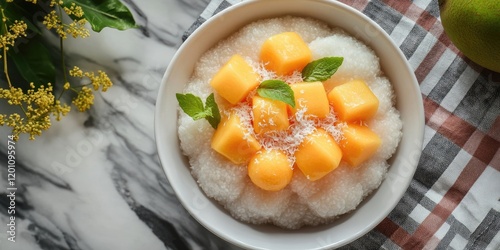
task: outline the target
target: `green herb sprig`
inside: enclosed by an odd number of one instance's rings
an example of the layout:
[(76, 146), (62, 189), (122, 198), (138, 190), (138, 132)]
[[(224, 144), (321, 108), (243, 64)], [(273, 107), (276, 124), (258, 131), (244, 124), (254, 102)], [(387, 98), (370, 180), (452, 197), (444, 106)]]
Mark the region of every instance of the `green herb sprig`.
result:
[(324, 81), (330, 78), (338, 69), (342, 65), (344, 57), (326, 57), (313, 61), (306, 65), (302, 71), (302, 77), (305, 82)]
[(184, 94), (176, 93), (176, 97), (178, 101), (179, 105), (184, 112), (194, 120), (206, 119), (214, 129), (216, 129), (221, 119), (220, 112), (217, 104), (215, 101), (214, 94), (212, 93), (207, 97), (204, 105), (200, 97), (194, 95), (190, 93)]
[(259, 96), (275, 100), (281, 101), (289, 105), (294, 108), (295, 106), (295, 102), (293, 90), (291, 88), (287, 83), (281, 80), (266, 80), (261, 83), (257, 89)]

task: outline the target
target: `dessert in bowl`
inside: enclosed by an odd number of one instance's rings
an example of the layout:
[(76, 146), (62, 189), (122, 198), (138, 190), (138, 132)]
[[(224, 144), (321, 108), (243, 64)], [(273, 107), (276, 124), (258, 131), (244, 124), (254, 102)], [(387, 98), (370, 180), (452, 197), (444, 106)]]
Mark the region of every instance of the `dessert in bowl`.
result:
[[(155, 130), (159, 156), (168, 179), (182, 204), (202, 225), (223, 239), (245, 248), (269, 249), (285, 246), (289, 249), (316, 249), (337, 247), (348, 243), (372, 229), (392, 210), (402, 196), (414, 173), (421, 150), (424, 123), (422, 102), (417, 82), (404, 56), (379, 26), (356, 10), (335, 1), (273, 1), (247, 1), (231, 7), (208, 20), (190, 36), (177, 52), (165, 74), (158, 97), (155, 118)], [(342, 124), (353, 123), (345, 112), (339, 116), (339, 109), (332, 108), (336, 102), (333, 92), (342, 92), (340, 86), (367, 86), (379, 102), (377, 112), (366, 117), (355, 119), (358, 124), (346, 127), (369, 127), (382, 143), (361, 163), (341, 146), (337, 165), (321, 173), (304, 163), (303, 155), (331, 159), (317, 154), (317, 149), (304, 149), (300, 142), (288, 152), (281, 146), (276, 146), (286, 154), (284, 158), (274, 157), (271, 162), (281, 159), (291, 165), (291, 176), (277, 188), (265, 178), (263, 184), (253, 170), (256, 156), (277, 148), (267, 144), (260, 130), (268, 127), (253, 127), (252, 106), (260, 95), (252, 88), (234, 100), (223, 92), (212, 79), (236, 56), (236, 64), (243, 62), (260, 77), (259, 84), (267, 80), (280, 80), (292, 86), (297, 106), (301, 107), (302, 78), (286, 70), (269, 67), (269, 61), (262, 62), (261, 46), (271, 37), (289, 32), (297, 34), (312, 52), (306, 63), (334, 56), (342, 56), (344, 62), (329, 79), (318, 81), (325, 94), (312, 93), (311, 103), (323, 95), (329, 107), (322, 119), (301, 119), (301, 109), (289, 107), (285, 109), (291, 123), (287, 127), (300, 128), (304, 131), (318, 131), (332, 140), (317, 140), (321, 148), (329, 147), (327, 141), (342, 145), (342, 139), (348, 137)], [(241, 149), (232, 151), (218, 143), (214, 146), (214, 134), (233, 123), (234, 106), (243, 106), (238, 122), (250, 124), (249, 128), (259, 145), (254, 152), (242, 159), (233, 156)], [(176, 96), (180, 93), (193, 93), (204, 99), (213, 92), (223, 120), (216, 126), (202, 119), (195, 121), (181, 111)], [(303, 65), (291, 67), (294, 72), (303, 70)], [(313, 129), (304, 129), (305, 125), (313, 123)], [(303, 138), (314, 133), (304, 132)], [(313, 118), (324, 115), (313, 114)], [(328, 123), (334, 126), (323, 126)]]

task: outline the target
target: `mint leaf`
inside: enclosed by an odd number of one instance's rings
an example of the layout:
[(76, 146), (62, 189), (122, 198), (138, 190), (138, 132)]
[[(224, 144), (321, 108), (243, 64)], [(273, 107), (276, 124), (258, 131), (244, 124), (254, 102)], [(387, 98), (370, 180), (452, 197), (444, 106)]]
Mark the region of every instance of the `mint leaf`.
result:
[(302, 77), (305, 82), (324, 81), (330, 78), (337, 70), (343, 62), (343, 57), (325, 57), (320, 59), (319, 59), (309, 63), (302, 71)]
[(206, 100), (206, 105), (205, 109), (210, 111), (210, 115), (205, 118), (208, 120), (208, 121), (212, 126), (215, 130), (217, 128), (219, 123), (220, 123), (221, 118), (217, 103), (215, 101), (214, 95), (213, 93), (209, 95)]
[(187, 94), (182, 94), (176, 93), (176, 97), (179, 103), (179, 105), (184, 112), (195, 120), (201, 119), (205, 117), (204, 112), (205, 111), (202, 100), (198, 97), (194, 95), (189, 93)]
[(202, 99), (190, 93), (184, 94), (176, 93), (176, 97), (180, 106), (182, 110), (194, 120), (205, 119), (209, 122), (214, 129), (216, 129), (220, 121), (220, 114), (217, 103), (215, 101), (214, 95), (213, 93), (208, 96), (206, 100), (206, 106), (203, 105)]
[(284, 102), (294, 108), (295, 106), (295, 102), (293, 90), (291, 88), (286, 82), (279, 80), (266, 80), (261, 83), (257, 89), (257, 93), (262, 97), (263, 97)]

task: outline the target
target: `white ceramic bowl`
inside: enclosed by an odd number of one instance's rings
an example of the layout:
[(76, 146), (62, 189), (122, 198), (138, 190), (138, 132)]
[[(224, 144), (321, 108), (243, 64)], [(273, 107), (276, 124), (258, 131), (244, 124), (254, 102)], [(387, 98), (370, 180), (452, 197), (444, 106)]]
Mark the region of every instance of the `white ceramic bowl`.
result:
[[(162, 80), (156, 105), (155, 120), (155, 134), (159, 157), (164, 170), (169, 181), (180, 201), (190, 214), (206, 228), (226, 241), (247, 249), (314, 249), (335, 248), (346, 244), (360, 237), (371, 230), (390, 213), (404, 194), (414, 174), (421, 152), (424, 127), (424, 115), (422, 101), (418, 83), (409, 64), (402, 53), (389, 37), (377, 24), (357, 10), (336, 1), (310, 0), (262, 0), (244, 2), (226, 9), (207, 21), (192, 34), (179, 49), (173, 58)], [(190, 166), (180, 150), (177, 132), (177, 101), (174, 94), (181, 92), (191, 76), (195, 64), (203, 53), (244, 25), (259, 19), (281, 16), (286, 14), (316, 18), (334, 26), (340, 27), (363, 41), (374, 50), (380, 59), (382, 68), (393, 84), (397, 99), (397, 108), (400, 112), (404, 124), (402, 140), (395, 154), (391, 159), (391, 166), (387, 176), (379, 188), (362, 202), (355, 211), (341, 217), (333, 223), (321, 226), (304, 228), (299, 230), (284, 230), (274, 226), (245, 224), (235, 219), (214, 201), (205, 196), (190, 173)]]

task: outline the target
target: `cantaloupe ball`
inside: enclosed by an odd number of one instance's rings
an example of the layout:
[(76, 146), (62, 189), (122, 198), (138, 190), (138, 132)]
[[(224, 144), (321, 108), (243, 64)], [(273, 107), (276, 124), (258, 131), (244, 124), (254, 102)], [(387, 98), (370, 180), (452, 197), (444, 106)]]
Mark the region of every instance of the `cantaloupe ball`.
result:
[(275, 149), (268, 150), (262, 149), (253, 156), (248, 165), (248, 175), (253, 183), (260, 188), (269, 191), (278, 191), (286, 187), (290, 182), (292, 178), (293, 172), (290, 162), (286, 154), (279, 150)]
[(236, 54), (230, 58), (230, 60), (224, 65), (222, 67), (210, 81), (210, 85), (214, 88), (216, 92), (230, 103), (235, 104), (245, 99), (249, 93), (259, 85), (260, 81), (260, 77), (246, 61), (242, 56)]
[(295, 71), (300, 71), (312, 60), (312, 53), (307, 45), (300, 36), (300, 35), (294, 32), (285, 32), (273, 36), (267, 39), (262, 45), (260, 53), (260, 58), (267, 69), (275, 72), (279, 75), (287, 75), (292, 73)]
[(227, 117), (221, 121), (212, 138), (211, 145), (212, 149), (221, 154), (231, 161), (236, 164), (241, 164), (245, 163), (261, 148), (261, 144), (251, 135), (249, 135), (245, 128), (241, 123), (239, 116), (234, 113)]

